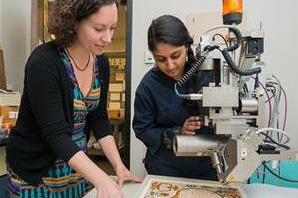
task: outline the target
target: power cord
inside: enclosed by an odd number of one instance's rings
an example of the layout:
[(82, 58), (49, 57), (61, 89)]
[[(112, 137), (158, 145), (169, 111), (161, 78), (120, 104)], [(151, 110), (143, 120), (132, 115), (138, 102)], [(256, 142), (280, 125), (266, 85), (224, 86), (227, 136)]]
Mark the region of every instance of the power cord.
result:
[(267, 138), (273, 143), (288, 150), (290, 149), (290, 147), (284, 144), (279, 143), (277, 142), (271, 137), (267, 134), (263, 132), (258, 133), (262, 135), (263, 135)]
[(268, 171), (274, 176), (284, 181), (290, 182), (293, 183), (298, 183), (298, 180), (293, 180), (282, 177), (277, 174), (270, 169), (266, 164), (266, 162), (262, 162), (262, 164), (267, 171)]

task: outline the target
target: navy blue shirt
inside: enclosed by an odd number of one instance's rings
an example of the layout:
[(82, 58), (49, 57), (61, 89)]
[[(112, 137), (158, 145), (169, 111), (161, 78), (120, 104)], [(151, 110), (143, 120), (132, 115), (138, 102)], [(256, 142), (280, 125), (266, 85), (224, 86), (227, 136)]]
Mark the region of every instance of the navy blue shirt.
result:
[[(147, 172), (150, 174), (192, 178), (216, 180), (216, 173), (212, 166), (210, 157), (176, 157), (173, 151), (167, 148), (163, 143), (163, 132), (169, 128), (180, 126), (182, 127), (187, 117), (201, 114), (200, 113), (197, 108), (186, 105), (185, 101), (184, 101), (177, 96), (174, 90), (174, 85), (177, 81), (162, 72), (162, 71), (155, 67), (150, 70), (143, 78), (138, 87), (136, 92), (134, 108), (135, 112), (134, 114), (133, 127), (137, 138), (141, 140), (147, 148), (146, 156), (144, 161)], [(210, 72), (200, 72), (194, 82), (194, 87), (198, 90), (200, 87), (208, 85), (212, 78)], [(185, 92), (188, 88), (182, 87), (180, 91)]]

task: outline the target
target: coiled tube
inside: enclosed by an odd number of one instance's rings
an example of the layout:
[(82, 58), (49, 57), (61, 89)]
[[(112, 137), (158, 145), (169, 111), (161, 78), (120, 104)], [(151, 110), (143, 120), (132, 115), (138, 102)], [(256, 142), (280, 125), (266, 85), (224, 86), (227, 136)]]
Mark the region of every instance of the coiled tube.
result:
[(177, 81), (177, 83), (180, 87), (182, 85), (190, 79), (199, 69), (201, 65), (202, 65), (206, 58), (206, 56), (202, 56), (198, 58), (198, 59), (192, 66), (182, 77), (182, 78)]

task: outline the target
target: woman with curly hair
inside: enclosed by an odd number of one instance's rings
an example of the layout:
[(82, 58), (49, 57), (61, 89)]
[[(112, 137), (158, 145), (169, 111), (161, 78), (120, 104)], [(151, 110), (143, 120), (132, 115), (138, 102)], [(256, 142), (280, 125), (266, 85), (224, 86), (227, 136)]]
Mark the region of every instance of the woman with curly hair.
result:
[[(88, 190), (89, 182), (93, 184), (97, 191), (97, 198), (124, 198), (121, 188), (124, 181), (129, 180), (141, 183), (142, 179), (132, 173), (126, 168), (121, 160), (112, 135), (112, 128), (109, 122), (107, 112), (107, 98), (110, 74), (108, 61), (103, 53), (106, 46), (110, 43), (117, 21), (117, 0), (55, 0), (50, 31), (55, 35), (55, 40), (37, 47), (30, 56), (26, 64), (23, 94), (17, 124), (11, 131), (7, 147), (7, 157), (9, 181), (9, 190), (11, 197), (51, 198), (70, 197), (83, 197)], [(109, 176), (92, 162), (85, 153), (87, 149), (87, 138), (92, 131), (115, 170), (118, 178), (118, 184), (112, 180)]]

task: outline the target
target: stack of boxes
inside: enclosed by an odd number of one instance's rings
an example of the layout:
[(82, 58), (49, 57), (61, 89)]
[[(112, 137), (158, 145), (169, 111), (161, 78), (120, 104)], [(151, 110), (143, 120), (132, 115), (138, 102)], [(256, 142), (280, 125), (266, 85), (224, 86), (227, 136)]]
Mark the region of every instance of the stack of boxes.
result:
[(11, 127), (15, 125), (16, 124), (16, 120), (18, 116), (18, 108), (20, 107), (16, 106), (0, 106), (0, 117), (2, 120), (2, 125), (6, 127), (9, 126)]
[(16, 124), (16, 121), (18, 116), (18, 112), (20, 101), (20, 93), (15, 92), (8, 92), (1, 90), (0, 93), (0, 176), (4, 175), (7, 173), (6, 168), (6, 157), (5, 146), (7, 142), (10, 129)]
[(125, 53), (121, 52), (111, 52), (106, 54), (109, 56), (110, 70), (111, 72), (109, 90), (108, 103), (108, 107), (109, 117), (113, 119), (114, 118), (124, 119), (125, 99), (125, 68), (126, 62)]
[[(116, 143), (119, 150), (123, 148), (125, 144), (124, 128), (124, 124), (125, 94), (125, 76), (126, 54), (123, 52), (106, 52), (109, 61), (110, 67), (110, 80), (108, 98), (108, 113), (111, 125), (113, 126), (113, 132)], [(100, 155), (102, 154), (100, 146), (97, 142), (93, 136), (91, 136), (88, 143), (88, 155)]]
[(108, 100), (108, 109), (110, 121), (113, 126), (114, 130), (114, 135), (118, 149), (124, 148), (124, 127), (125, 93), (125, 76), (126, 54), (123, 52), (110, 52), (107, 53), (109, 60), (111, 74), (110, 79), (109, 93)]
[(20, 103), (20, 97), (21, 99), (20, 93), (16, 92), (11, 92), (7, 91), (7, 85), (5, 72), (4, 61), (4, 56), (3, 51), (4, 50), (0, 49), (0, 129), (14, 126), (16, 124), (16, 120), (18, 115), (18, 107)]
[(4, 91), (0, 92), (0, 126), (8, 127), (10, 128), (16, 124), (16, 122), (18, 115), (19, 106), (20, 102), (21, 94), (17, 92), (2, 92)]

